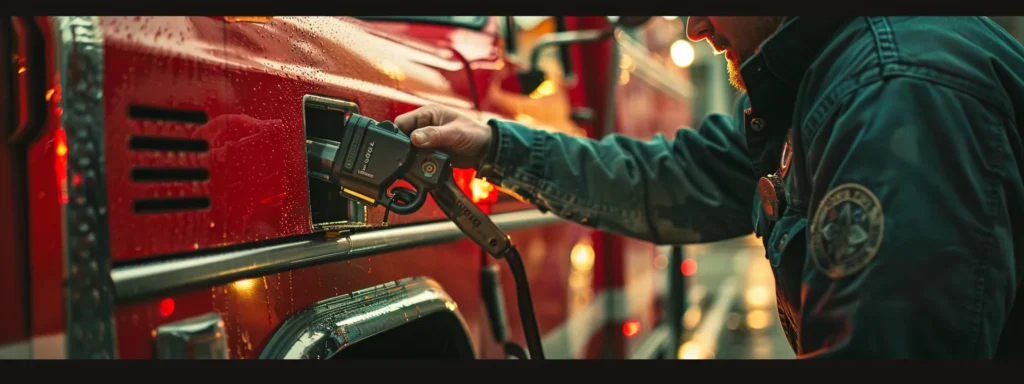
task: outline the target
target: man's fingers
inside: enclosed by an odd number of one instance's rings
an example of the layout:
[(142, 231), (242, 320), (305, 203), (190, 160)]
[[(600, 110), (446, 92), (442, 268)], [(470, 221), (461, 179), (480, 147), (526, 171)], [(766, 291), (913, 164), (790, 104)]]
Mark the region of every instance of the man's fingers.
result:
[(394, 120), (395, 125), (402, 131), (407, 134), (421, 126), (418, 124), (419, 116), (423, 114), (423, 110), (417, 109), (397, 116)]
[(437, 107), (433, 105), (428, 105), (397, 116), (394, 120), (395, 125), (401, 130), (407, 134), (419, 128), (429, 126), (442, 124), (438, 117)]
[(441, 126), (430, 126), (418, 129), (412, 132), (410, 136), (413, 144), (418, 147), (442, 148), (456, 150), (460, 150), (463, 148), (451, 148), (452, 145), (460, 142), (461, 132), (449, 124)]

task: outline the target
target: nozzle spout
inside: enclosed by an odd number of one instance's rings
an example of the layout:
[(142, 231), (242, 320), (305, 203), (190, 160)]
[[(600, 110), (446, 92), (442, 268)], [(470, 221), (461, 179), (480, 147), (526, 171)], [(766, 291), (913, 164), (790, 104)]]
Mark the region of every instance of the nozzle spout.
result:
[(341, 144), (335, 141), (313, 138), (306, 138), (306, 144), (307, 164), (309, 177), (328, 182), (332, 182), (331, 177), (335, 156)]

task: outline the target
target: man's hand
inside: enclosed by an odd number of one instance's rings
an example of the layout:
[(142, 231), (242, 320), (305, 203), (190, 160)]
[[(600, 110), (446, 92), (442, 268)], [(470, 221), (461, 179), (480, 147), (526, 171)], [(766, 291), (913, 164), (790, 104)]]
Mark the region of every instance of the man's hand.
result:
[(428, 105), (396, 117), (394, 123), (404, 132), (410, 135), (413, 145), (422, 148), (436, 148), (452, 156), (452, 165), (457, 168), (476, 168), (481, 160), (486, 156), (492, 137), (492, 132), (490, 127), (452, 109), (438, 105)]

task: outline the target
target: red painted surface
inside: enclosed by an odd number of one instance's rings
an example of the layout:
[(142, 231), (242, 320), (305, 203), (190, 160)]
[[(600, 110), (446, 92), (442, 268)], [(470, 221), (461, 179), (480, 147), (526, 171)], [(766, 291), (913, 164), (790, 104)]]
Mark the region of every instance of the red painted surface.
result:
[[(61, 95), (59, 86), (56, 60), (47, 60), (46, 69), (50, 75), (47, 79), (47, 89), (55, 89), (47, 110), (46, 123), (35, 140), (29, 145), (27, 155), (28, 171), (30, 286), (32, 335), (39, 336), (65, 332), (63, 279), (65, 274), (64, 258), (64, 223), (62, 215), (66, 174), (61, 173), (62, 161), (58, 155), (57, 137), (64, 134), (59, 122), (61, 110), (58, 106)], [(52, 51), (54, 40), (50, 20), (44, 16), (35, 19), (48, 51)]]
[[(399, 43), (382, 32), (370, 33), (366, 24), (343, 18), (315, 18), (300, 22), (290, 18), (277, 18), (271, 23), (225, 23), (215, 18), (195, 17), (103, 18), (108, 76), (105, 85), (107, 108), (111, 233), (134, 233), (138, 235), (113, 244), (114, 260), (186, 252), (310, 233), (301, 97), (308, 94), (324, 95), (356, 102), (364, 115), (383, 120), (427, 103), (440, 102), (469, 111), (473, 105), (464, 66), (449, 49), (424, 50)], [(189, 154), (131, 151), (126, 143), (132, 135), (203, 139), (210, 143), (208, 154)], [(209, 210), (156, 214), (133, 213), (132, 203), (139, 198), (208, 196), (212, 201)], [(134, 183), (129, 176), (134, 167), (209, 168), (208, 182)], [(169, 123), (130, 119), (126, 113), (131, 104), (206, 112), (210, 120), (204, 124)], [(431, 205), (413, 215), (392, 218), (392, 225), (442, 217), (439, 211)], [(375, 209), (367, 221), (382, 220), (383, 210)]]
[[(536, 99), (519, 93), (516, 75), (523, 62), (506, 54), (494, 18), (482, 32), (451, 26), (382, 21), (366, 22), (344, 17), (302, 18), (278, 17), (267, 23), (228, 23), (218, 17), (101, 17), (105, 46), (104, 81), (109, 222), (113, 260), (123, 262), (310, 234), (301, 96), (313, 94), (345, 99), (358, 104), (361, 114), (384, 121), (428, 103), (446, 104), (482, 120), (488, 118), (518, 119), (536, 128), (598, 138), (605, 113), (610, 42), (575, 45), (570, 48), (577, 81), (561, 82), (554, 93)], [(478, 246), (467, 240), (304, 268), (118, 307), (115, 315), (120, 358), (152, 358), (152, 336), (157, 326), (214, 311), (224, 315), (232, 358), (254, 358), (280, 323), (306, 306), (323, 299), (409, 276), (428, 276), (438, 281), (459, 305), (480, 358), (503, 358), (500, 346), (493, 342), (480, 294), (479, 270), (486, 259)], [(628, 278), (643, 271), (630, 265), (651, 267), (652, 248), (568, 222), (509, 233), (523, 255), (541, 332), (547, 334), (567, 320), (571, 249), (584, 238), (594, 243), (593, 289), (624, 287)], [(30, 235), (33, 334), (63, 332), (63, 270), (61, 200), (62, 181), (59, 171), (57, 109), (52, 109), (49, 124), (29, 149)], [(133, 135), (206, 140), (209, 152), (185, 154), (132, 151), (127, 144)], [(143, 183), (130, 179), (133, 167), (206, 168), (210, 173), (207, 181)], [(209, 196), (209, 209), (171, 213), (139, 214), (132, 209), (135, 199)], [(206, 122), (188, 123), (132, 119), (127, 112), (132, 105), (203, 112), (209, 117)], [(512, 278), (504, 261), (500, 261), (511, 339), (524, 343)], [(390, 225), (446, 220), (430, 199), (422, 210), (410, 216), (390, 215)], [(619, 336), (610, 340), (594, 334), (586, 356), (607, 341), (616, 357), (625, 353), (620, 324), (608, 324)], [(505, 196), (484, 211), (499, 213), (534, 208)], [(568, 117), (572, 106), (593, 107), (597, 120), (579, 126)], [(601, 17), (567, 17), (570, 29), (604, 26)], [(369, 211), (367, 222), (375, 225), (383, 221), (383, 208)], [(628, 134), (642, 129), (619, 122), (616, 130)], [(652, 329), (641, 313), (642, 330)]]
[[(387, 22), (363, 22), (348, 18), (275, 19), (273, 23), (224, 23), (212, 18), (104, 18), (108, 66), (108, 100), (108, 120), (126, 128), (108, 136), (108, 141), (119, 143), (119, 152), (109, 154), (127, 161), (111, 163), (109, 185), (130, 184), (129, 169), (136, 164), (210, 167), (209, 182), (169, 185), (133, 186), (112, 197), (111, 224), (115, 231), (144, 231), (130, 247), (122, 243), (113, 254), (121, 260), (257, 241), (309, 232), (305, 172), (291, 168), (304, 166), (301, 96), (314, 93), (357, 102), (363, 114), (383, 121), (427, 103), (443, 103), (475, 116), (480, 88), (474, 87), (470, 79), (508, 77), (515, 72), (500, 71), (500, 46), (492, 26), (482, 32), (444, 26)], [(151, 350), (134, 346), (160, 324), (215, 310), (225, 315), (233, 357), (253, 357), (280, 322), (307, 305), (326, 298), (408, 276), (423, 275), (437, 279), (458, 302), (480, 353), (485, 357), (501, 357), (500, 348), (491, 341), (479, 293), (480, 249), (467, 240), (453, 243), (313, 267), (176, 296), (173, 314), (162, 318), (160, 300), (120, 308), (118, 312), (120, 349), (123, 357), (151, 358)], [(510, 233), (523, 250), (541, 331), (548, 331), (564, 321), (567, 257), (576, 239), (591, 230), (572, 224)], [(133, 131), (210, 140), (210, 154), (170, 158), (133, 156), (124, 144)], [(162, 215), (137, 215), (131, 212), (131, 200), (142, 196), (191, 195), (210, 195), (213, 206), (207, 211)], [(133, 103), (207, 111), (210, 122), (194, 126), (132, 122), (123, 112)], [(503, 267), (511, 337), (523, 343), (511, 274)], [(390, 215), (391, 225), (444, 219), (430, 200), (421, 211), (409, 216)], [(499, 90), (479, 98), (494, 105), (512, 105), (505, 99), (526, 97)], [(503, 202), (494, 212), (530, 208), (521, 202)], [(382, 219), (383, 210), (371, 210), (367, 222), (375, 223)], [(490, 109), (499, 117), (512, 118), (511, 110)], [(168, 36), (178, 39), (159, 43)]]
[[(27, 220), (22, 210), (26, 207), (27, 203), (23, 188), (25, 182), (24, 178), (25, 158), (20, 147), (6, 140), (0, 140), (0, 212), (11, 212), (6, 215), (0, 215), (0, 293), (0, 307), (6, 310), (6, 315), (0, 319), (0, 345), (28, 339), (27, 312), (28, 307), (25, 298), (27, 277), (24, 272), (27, 261)], [(35, 76), (37, 72), (45, 71), (45, 67), (30, 66), (22, 56), (18, 62), (14, 62), (9, 58), (0, 63), (0, 69), (5, 75), (0, 82), (0, 90), (13, 89), (21, 98), (29, 92), (24, 80), (30, 75)], [(26, 124), (28, 117), (27, 103), (23, 100), (13, 100), (5, 94), (0, 100), (5, 104), (0, 106), (0, 115), (4, 120), (0, 124), (5, 139), (8, 132)], [(26, 34), (15, 29), (15, 33), (8, 37), (11, 41), (24, 39)], [(9, 83), (4, 83), (9, 73), (16, 74), (11, 78), (20, 78), (17, 87)], [(7, 102), (20, 107), (15, 112)], [(11, 52), (12, 56), (21, 56), (18, 52)], [(20, 19), (12, 16), (8, 22)]]

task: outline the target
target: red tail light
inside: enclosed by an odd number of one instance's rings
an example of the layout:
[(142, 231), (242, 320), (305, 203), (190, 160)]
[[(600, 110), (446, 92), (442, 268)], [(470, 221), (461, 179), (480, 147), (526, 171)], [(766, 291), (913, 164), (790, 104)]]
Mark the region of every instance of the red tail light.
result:
[(640, 330), (640, 322), (636, 320), (631, 320), (626, 322), (623, 326), (623, 334), (627, 337), (632, 337), (638, 334)]
[(684, 260), (681, 266), (681, 273), (685, 276), (690, 276), (694, 275), (697, 271), (697, 264), (695, 260), (691, 259), (686, 259), (688, 260)]
[(164, 298), (159, 304), (159, 312), (162, 317), (167, 317), (174, 313), (175, 307), (175, 303), (173, 299), (169, 298)]

